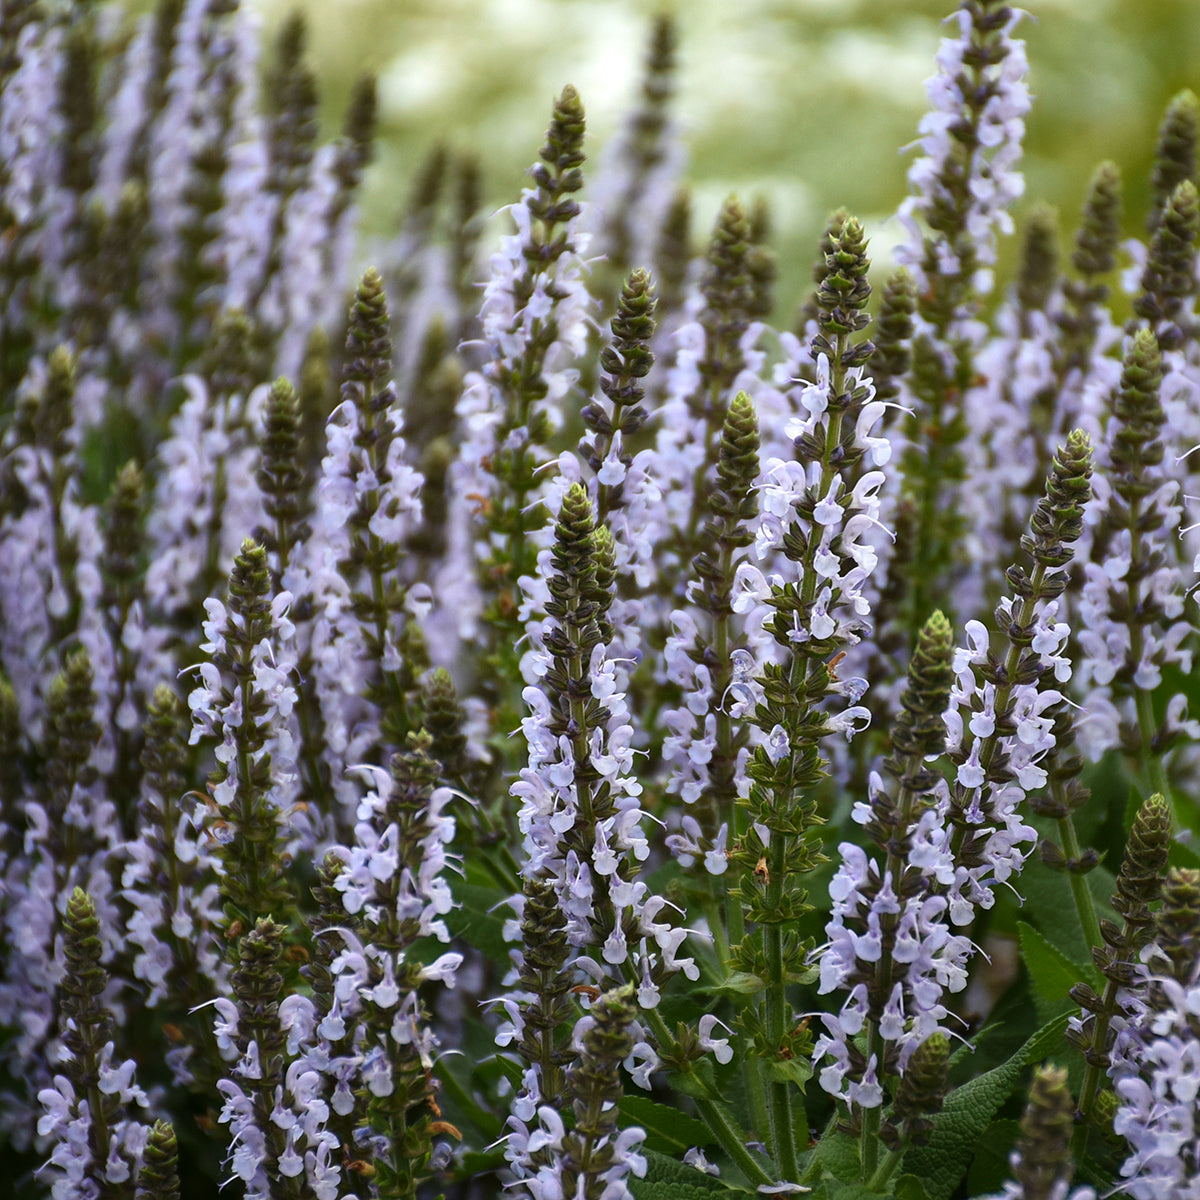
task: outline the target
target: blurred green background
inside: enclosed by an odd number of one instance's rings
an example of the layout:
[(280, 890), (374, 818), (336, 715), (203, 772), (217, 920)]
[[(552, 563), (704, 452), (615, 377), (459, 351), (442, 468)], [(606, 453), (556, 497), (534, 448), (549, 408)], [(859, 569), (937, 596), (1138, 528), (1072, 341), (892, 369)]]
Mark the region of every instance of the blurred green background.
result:
[[(779, 313), (787, 319), (808, 278), (817, 237), (830, 210), (844, 204), (868, 223), (877, 262), (884, 262), (893, 232), (883, 223), (903, 195), (908, 156), (898, 151), (914, 139), (949, 0), (698, 0), (662, 5), (631, 0), (307, 0), (311, 57), (321, 81), (324, 132), (335, 133), (352, 81), (365, 68), (379, 75), (382, 114), (380, 155), (369, 176), (363, 210), (363, 232), (377, 238), (393, 228), (423, 155), (439, 140), (481, 155), (487, 200), (495, 208), (515, 198), (544, 131), (553, 95), (568, 81), (578, 86), (589, 114), (590, 154), (598, 153), (636, 98), (650, 19), (657, 11), (673, 12), (680, 26), (677, 113), (686, 134), (697, 237), (706, 236), (721, 199), (733, 190), (747, 200), (760, 193), (772, 202), (781, 269)], [(1169, 97), (1184, 86), (1200, 87), (1200, 2), (1196, 0), (1043, 0), (1018, 28), (1028, 47), (1035, 104), (1027, 127), (1027, 191), (1016, 215), (1040, 198), (1056, 204), (1069, 231), (1095, 163), (1112, 157), (1126, 174), (1126, 224), (1131, 234), (1142, 227), (1150, 159), (1160, 116)], [(295, 0), (249, 0), (269, 34), (295, 5)]]

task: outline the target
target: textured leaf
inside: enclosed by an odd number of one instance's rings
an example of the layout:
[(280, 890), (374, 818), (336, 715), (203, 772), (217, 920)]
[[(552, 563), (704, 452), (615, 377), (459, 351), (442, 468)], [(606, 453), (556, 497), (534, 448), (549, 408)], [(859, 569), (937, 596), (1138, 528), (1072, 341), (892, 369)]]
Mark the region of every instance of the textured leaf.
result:
[(1035, 928), (1023, 921), (1018, 923), (1022, 960), (1029, 972), (1041, 1020), (1045, 1023), (1067, 1010), (1078, 1008), (1068, 995), (1070, 988), (1085, 980), (1095, 985), (1095, 972), (1080, 964), (1075, 963), (1053, 945)]
[(828, 1200), (890, 1200), (892, 1193), (881, 1193), (869, 1189), (866, 1185), (856, 1182), (844, 1182), (826, 1181)]
[(1026, 1063), (1040, 1059), (1059, 1043), (1068, 1018), (1064, 1015), (1041, 1029), (1006, 1062), (954, 1090), (947, 1099), (945, 1107), (935, 1120), (931, 1141), (927, 1146), (914, 1148), (904, 1158), (905, 1173), (914, 1174), (924, 1181), (929, 1200), (948, 1200), (967, 1171), (983, 1137), (1000, 1107), (1010, 1096)]
[(705, 1061), (701, 1060), (692, 1071), (672, 1073), (669, 1079), (670, 1087), (674, 1090), (683, 1094), (698, 1097), (707, 1097), (713, 1095), (713, 1082), (711, 1069)]
[(708, 1200), (713, 1196), (753, 1195), (750, 1191), (730, 1186), (718, 1177), (711, 1176), (655, 1151), (646, 1150), (647, 1170), (644, 1179), (629, 1178), (635, 1200)]
[(680, 1155), (689, 1148), (710, 1146), (714, 1140), (710, 1130), (703, 1122), (672, 1107), (639, 1095), (627, 1095), (619, 1103), (619, 1110), (628, 1120), (622, 1124), (635, 1124), (647, 1131), (646, 1147), (670, 1155)]
[(1030, 1038), (1023, 1048), (1023, 1063), (1026, 1065), (1039, 1063), (1048, 1057), (1056, 1056), (1063, 1047), (1064, 1035), (1071, 1013), (1066, 1013), (1047, 1023)]
[(820, 1164), (823, 1172), (839, 1180), (850, 1181), (859, 1179), (861, 1172), (861, 1157), (858, 1139), (832, 1129), (821, 1138), (814, 1152), (816, 1159)]

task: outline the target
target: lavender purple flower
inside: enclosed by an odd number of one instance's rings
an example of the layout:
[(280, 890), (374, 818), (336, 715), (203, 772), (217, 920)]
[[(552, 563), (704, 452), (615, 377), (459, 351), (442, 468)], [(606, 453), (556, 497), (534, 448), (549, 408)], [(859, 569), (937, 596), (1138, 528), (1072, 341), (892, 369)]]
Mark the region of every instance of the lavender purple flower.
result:
[(67, 903), (63, 924), (64, 975), (58, 987), (63, 1071), (37, 1097), (44, 1111), (38, 1122), (38, 1134), (51, 1139), (53, 1148), (48, 1164), (53, 1200), (82, 1200), (89, 1196), (130, 1194), (150, 1132), (149, 1128), (130, 1116), (128, 1106), (147, 1107), (147, 1097), (134, 1081), (134, 1061), (114, 1062), (113, 1021), (102, 1000), (109, 980), (101, 964), (104, 949), (94, 904), (83, 890), (76, 887)]
[[(1014, 203), (1028, 95), (1016, 11), (1000, 0), (962, 0), (940, 54), (901, 221), (900, 269), (887, 279), (871, 346), (865, 233), (845, 209), (828, 218), (810, 295), (791, 331), (770, 329), (781, 285), (770, 243), (789, 216), (761, 201), (724, 203), (706, 251), (694, 254), (671, 89), (688, 26), (656, 21), (642, 97), (583, 204), (584, 116), (576, 91), (564, 88), (509, 232), (479, 281), (483, 190), (475, 151), (433, 146), (399, 229), (344, 304), (356, 192), (371, 157), (377, 98), (369, 77), (354, 86), (340, 139), (318, 144), (318, 83), (297, 18), (268, 46), (238, 0), (160, 0), (149, 18), (123, 25), (119, 7), (11, 0), (0, 16), (0, 1165), (29, 1196), (165, 1200), (216, 1189), (297, 1200), (412, 1200), (436, 1188), (455, 1200), (504, 1188), (534, 1200), (600, 1200), (725, 1184), (771, 1194), (958, 1190), (987, 1167), (963, 1126), (1013, 1157), (1006, 1197), (1064, 1200), (1078, 1175), (1136, 1196), (1194, 1192), (1197, 879), (1164, 866), (1189, 854), (1188, 774), (1199, 729), (1182, 707), (1194, 631), (1191, 504), (1197, 466), (1196, 99), (1177, 96), (1158, 136), (1145, 241), (1125, 247), (1132, 320), (1118, 329), (1108, 288), (1119, 254), (1121, 177), (1109, 163), (1094, 174), (1067, 269), (1050, 209), (1029, 209), (1012, 288), (992, 284)], [(1033, 1057), (1055, 1059), (1070, 1045), (1084, 1056), (1077, 1113), (1060, 1073), (1038, 1069), (1019, 1136), (1003, 1138), (1006, 1090)], [(1158, 793), (1138, 809), (1115, 884), (1102, 861), (1122, 841), (1126, 766)], [(1025, 894), (1016, 975), (1003, 970), (1018, 890)], [(1001, 950), (984, 973), (975, 945)]]
[(1121, 1167), (1122, 1187), (1135, 1200), (1161, 1197), (1182, 1200), (1193, 1192), (1200, 1162), (1200, 1119), (1196, 1064), (1200, 1062), (1200, 1027), (1196, 1015), (1200, 994), (1197, 964), (1200, 905), (1200, 880), (1196, 873), (1177, 869), (1169, 872), (1163, 890), (1163, 905), (1155, 924), (1155, 940), (1147, 947), (1143, 963), (1123, 995), (1125, 1018), (1114, 1045), (1110, 1073), (1119, 1104), (1114, 1120), (1114, 1131), (1126, 1138), (1133, 1152)]

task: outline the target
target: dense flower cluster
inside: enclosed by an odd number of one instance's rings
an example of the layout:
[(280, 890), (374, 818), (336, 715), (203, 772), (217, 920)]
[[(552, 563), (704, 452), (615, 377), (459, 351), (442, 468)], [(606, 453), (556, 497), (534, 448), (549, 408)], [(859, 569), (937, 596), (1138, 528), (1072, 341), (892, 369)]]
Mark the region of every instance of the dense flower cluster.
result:
[(1171, 870), (1163, 886), (1163, 905), (1155, 920), (1154, 939), (1142, 954), (1143, 961), (1119, 998), (1122, 1014), (1109, 1070), (1119, 1105), (1113, 1120), (1114, 1131), (1127, 1139), (1132, 1152), (1121, 1167), (1122, 1187), (1136, 1200), (1160, 1196), (1183, 1199), (1194, 1191), (1200, 1159), (1200, 1104), (1196, 1082), (1196, 1065), (1200, 1060), (1200, 969), (1197, 964), (1200, 933), (1200, 878), (1195, 871)]
[[(1028, 211), (1013, 287), (987, 301), (1018, 197), (1028, 61), (1005, 0), (962, 0), (938, 55), (892, 272), (873, 298), (866, 229), (844, 209), (829, 217), (799, 317), (776, 330), (769, 205), (725, 199), (703, 249), (694, 254), (674, 93), (675, 23), (654, 21), (640, 103), (586, 181), (584, 101), (566, 86), (496, 253), (482, 257), (479, 168), (467, 154), (432, 151), (392, 241), (345, 295), (355, 194), (372, 152), (374, 85), (355, 87), (341, 138), (317, 145), (318, 92), (298, 17), (267, 44), (237, 0), (164, 0), (129, 25), (113, 5), (20, 0), (0, 11), (0, 1175), (18, 1200), (198, 1200), (224, 1189), (253, 1200), (614, 1199), (728, 1187), (763, 1194), (951, 1195), (969, 1180), (1030, 1200), (1196, 1195), (1200, 881), (1189, 863), (1198, 723), (1186, 715), (1197, 632), (1191, 504), (1196, 484), (1200, 103), (1179, 95), (1159, 130), (1145, 238), (1120, 246), (1120, 173), (1103, 163), (1092, 178), (1066, 267), (1049, 210)], [(1109, 297), (1123, 255), (1130, 320), (1119, 327)], [(1034, 1067), (1018, 1130), (1005, 1106)]]
[[(1025, 117), (1030, 107), (1024, 43), (1009, 36), (1022, 14), (993, 0), (973, 0), (953, 14), (959, 36), (943, 38), (937, 57), (938, 73), (926, 83), (930, 109), (919, 124), (921, 155), (908, 170), (912, 195), (901, 204), (899, 216), (910, 237), (896, 257), (915, 272), (918, 293), (928, 289), (931, 275), (957, 277), (976, 297), (990, 291), (998, 234), (1012, 232), (1011, 204), (1024, 193), (1024, 177), (1017, 168), (1021, 156)], [(924, 236), (920, 221), (936, 234), (949, 234), (953, 240), (931, 241)]]

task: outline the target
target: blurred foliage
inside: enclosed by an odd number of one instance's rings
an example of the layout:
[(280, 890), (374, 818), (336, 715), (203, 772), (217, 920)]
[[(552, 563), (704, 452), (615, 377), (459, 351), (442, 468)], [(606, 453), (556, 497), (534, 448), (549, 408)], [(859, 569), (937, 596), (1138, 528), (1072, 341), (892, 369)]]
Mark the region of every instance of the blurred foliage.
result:
[[(816, 243), (828, 213), (843, 204), (864, 219), (880, 265), (895, 232), (885, 222), (904, 192), (908, 156), (897, 151), (914, 140), (949, 0), (702, 0), (657, 4), (639, 0), (303, 0), (310, 27), (310, 53), (321, 82), (322, 135), (335, 135), (354, 79), (365, 68), (380, 75), (382, 114), (380, 155), (368, 176), (363, 217), (367, 246), (394, 230), (424, 155), (439, 142), (480, 154), (487, 202), (493, 210), (513, 200), (536, 152), (550, 98), (568, 81), (578, 86), (588, 112), (591, 156), (597, 156), (635, 99), (651, 15), (666, 8), (678, 17), (680, 78), (677, 105), (688, 149), (697, 235), (706, 235), (722, 199), (731, 192), (769, 199), (781, 264), (779, 320), (786, 323), (806, 288)], [(1071, 230), (1093, 166), (1105, 157), (1116, 161), (1126, 177), (1126, 226), (1131, 232), (1142, 227), (1156, 129), (1167, 100), (1180, 88), (1200, 85), (1200, 6), (1193, 0), (1034, 0), (1019, 30), (1027, 42), (1035, 104), (1027, 127), (1027, 197), (1016, 209), (1017, 220), (1040, 198), (1060, 207), (1063, 230)], [(297, 6), (294, 0), (248, 0), (270, 32)]]

